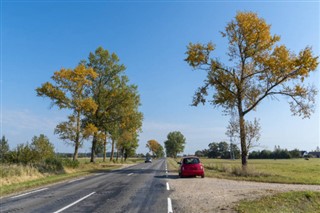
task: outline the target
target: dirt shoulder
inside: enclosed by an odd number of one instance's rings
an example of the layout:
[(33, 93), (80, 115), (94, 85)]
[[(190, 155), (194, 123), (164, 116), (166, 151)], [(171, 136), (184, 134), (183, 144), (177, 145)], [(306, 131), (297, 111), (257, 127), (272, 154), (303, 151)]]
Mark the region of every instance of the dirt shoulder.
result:
[(292, 191), (302, 191), (307, 190), (316, 191), (320, 191), (320, 185), (308, 185), (286, 184), (264, 183), (256, 182), (240, 181), (212, 178), (177, 178), (177, 174), (173, 173), (169, 175), (168, 181), (170, 186), (171, 192), (170, 196), (172, 200), (173, 210), (176, 213), (180, 212), (189, 213), (234, 212), (233, 208), (238, 201), (245, 199), (255, 199), (263, 196), (270, 195), (281, 192)]

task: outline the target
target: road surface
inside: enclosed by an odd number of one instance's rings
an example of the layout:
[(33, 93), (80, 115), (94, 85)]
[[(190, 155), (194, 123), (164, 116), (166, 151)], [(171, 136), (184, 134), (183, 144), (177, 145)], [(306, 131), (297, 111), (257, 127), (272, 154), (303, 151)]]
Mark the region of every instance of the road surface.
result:
[(72, 180), (47, 187), (40, 188), (13, 196), (0, 199), (0, 213), (13, 212), (17, 213), (21, 212), (25, 213), (29, 212), (36, 213), (50, 212), (54, 213), (65, 212), (91, 212), (112, 213), (125, 212), (136, 213), (153, 212), (158, 213), (171, 212), (168, 210), (169, 200), (169, 193), (166, 181), (166, 164), (165, 159), (153, 160), (153, 163), (143, 163), (123, 169), (104, 173), (97, 173), (93, 175)]

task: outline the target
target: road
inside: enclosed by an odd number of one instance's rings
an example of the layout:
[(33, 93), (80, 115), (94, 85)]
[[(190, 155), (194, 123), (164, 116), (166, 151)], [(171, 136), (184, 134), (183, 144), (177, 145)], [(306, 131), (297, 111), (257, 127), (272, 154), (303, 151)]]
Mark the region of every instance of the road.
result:
[(143, 163), (123, 169), (104, 173), (97, 173), (91, 176), (88, 176), (49, 186), (22, 193), (11, 197), (2, 198), (0, 202), (0, 213), (11, 212), (21, 212), (25, 213), (29, 212), (36, 213), (50, 212), (54, 213), (65, 212), (94, 212), (109, 213), (128, 212), (132, 213), (155, 212), (170, 212), (169, 195), (168, 187), (166, 181), (166, 162), (165, 159), (154, 160), (152, 164), (148, 163)]

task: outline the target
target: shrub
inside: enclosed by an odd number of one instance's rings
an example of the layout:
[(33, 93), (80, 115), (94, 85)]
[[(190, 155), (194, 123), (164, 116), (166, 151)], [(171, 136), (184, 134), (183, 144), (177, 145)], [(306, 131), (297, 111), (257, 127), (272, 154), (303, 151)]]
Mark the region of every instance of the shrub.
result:
[(55, 173), (63, 171), (64, 167), (63, 169), (62, 161), (58, 158), (48, 158), (42, 163), (37, 165), (39, 172), (44, 173)]
[(71, 168), (75, 168), (79, 167), (79, 163), (80, 164), (78, 160), (76, 160), (74, 161), (68, 158), (64, 158), (62, 161), (63, 166)]

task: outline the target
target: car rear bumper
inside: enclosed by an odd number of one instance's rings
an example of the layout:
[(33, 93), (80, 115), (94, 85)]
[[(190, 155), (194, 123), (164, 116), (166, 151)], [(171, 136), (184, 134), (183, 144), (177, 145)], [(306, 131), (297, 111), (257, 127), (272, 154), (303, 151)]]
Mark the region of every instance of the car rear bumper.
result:
[(204, 176), (204, 171), (202, 170), (191, 170), (187, 171), (189, 170), (185, 170), (181, 172), (181, 175), (184, 176)]

